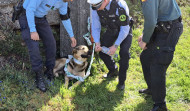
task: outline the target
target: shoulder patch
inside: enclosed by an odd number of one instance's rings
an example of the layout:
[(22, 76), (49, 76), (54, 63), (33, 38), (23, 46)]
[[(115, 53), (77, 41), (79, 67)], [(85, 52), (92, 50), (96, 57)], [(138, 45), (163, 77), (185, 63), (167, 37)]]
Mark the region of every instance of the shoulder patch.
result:
[(146, 2), (148, 0), (141, 0), (142, 2)]

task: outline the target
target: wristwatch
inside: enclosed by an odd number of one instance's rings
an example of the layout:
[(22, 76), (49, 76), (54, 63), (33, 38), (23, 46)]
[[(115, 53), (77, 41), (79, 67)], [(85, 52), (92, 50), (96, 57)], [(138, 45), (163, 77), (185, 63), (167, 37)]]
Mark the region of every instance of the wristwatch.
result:
[(118, 45), (114, 45), (115, 48), (118, 48)]

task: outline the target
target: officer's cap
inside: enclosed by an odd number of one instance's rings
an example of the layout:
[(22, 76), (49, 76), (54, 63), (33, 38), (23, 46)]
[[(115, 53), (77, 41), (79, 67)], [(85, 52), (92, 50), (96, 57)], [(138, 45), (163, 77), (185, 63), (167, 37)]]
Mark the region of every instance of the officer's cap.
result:
[(92, 9), (95, 10), (96, 10), (100, 8), (104, 0), (87, 0), (88, 3), (92, 5)]

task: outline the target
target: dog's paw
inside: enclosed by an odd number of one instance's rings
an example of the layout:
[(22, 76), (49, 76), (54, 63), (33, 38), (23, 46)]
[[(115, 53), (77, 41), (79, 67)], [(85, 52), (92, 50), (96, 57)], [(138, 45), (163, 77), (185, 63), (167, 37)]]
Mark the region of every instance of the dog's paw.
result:
[(59, 77), (59, 74), (58, 73), (54, 73), (55, 78), (56, 77)]
[(71, 86), (67, 89), (71, 90), (75, 88), (74, 86)]

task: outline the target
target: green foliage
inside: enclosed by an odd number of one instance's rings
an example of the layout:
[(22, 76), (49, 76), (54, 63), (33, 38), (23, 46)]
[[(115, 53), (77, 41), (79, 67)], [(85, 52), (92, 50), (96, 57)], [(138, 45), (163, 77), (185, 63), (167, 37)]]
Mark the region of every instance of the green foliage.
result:
[(23, 46), (22, 44), (23, 44), (20, 35), (19, 37), (20, 33), (19, 35), (13, 34), (16, 36), (9, 36), (5, 38), (5, 40), (0, 41), (0, 47), (1, 45), (0, 50), (1, 50), (0, 54), (3, 56), (10, 56), (10, 54), (14, 55), (18, 55), (19, 56), (23, 54), (23, 56), (27, 56), (27, 51), (26, 47)]
[(134, 22), (134, 27), (137, 28), (138, 28), (142, 27), (143, 23), (144, 19), (143, 21), (143, 16), (140, 6), (141, 8), (141, 6), (140, 2), (134, 2), (134, 4), (130, 2), (127, 0), (125, 1), (127, 2), (129, 9), (129, 13), (132, 18), (133, 18), (135, 23)]
[(190, 0), (177, 0), (178, 4), (180, 7), (189, 6), (190, 4)]

